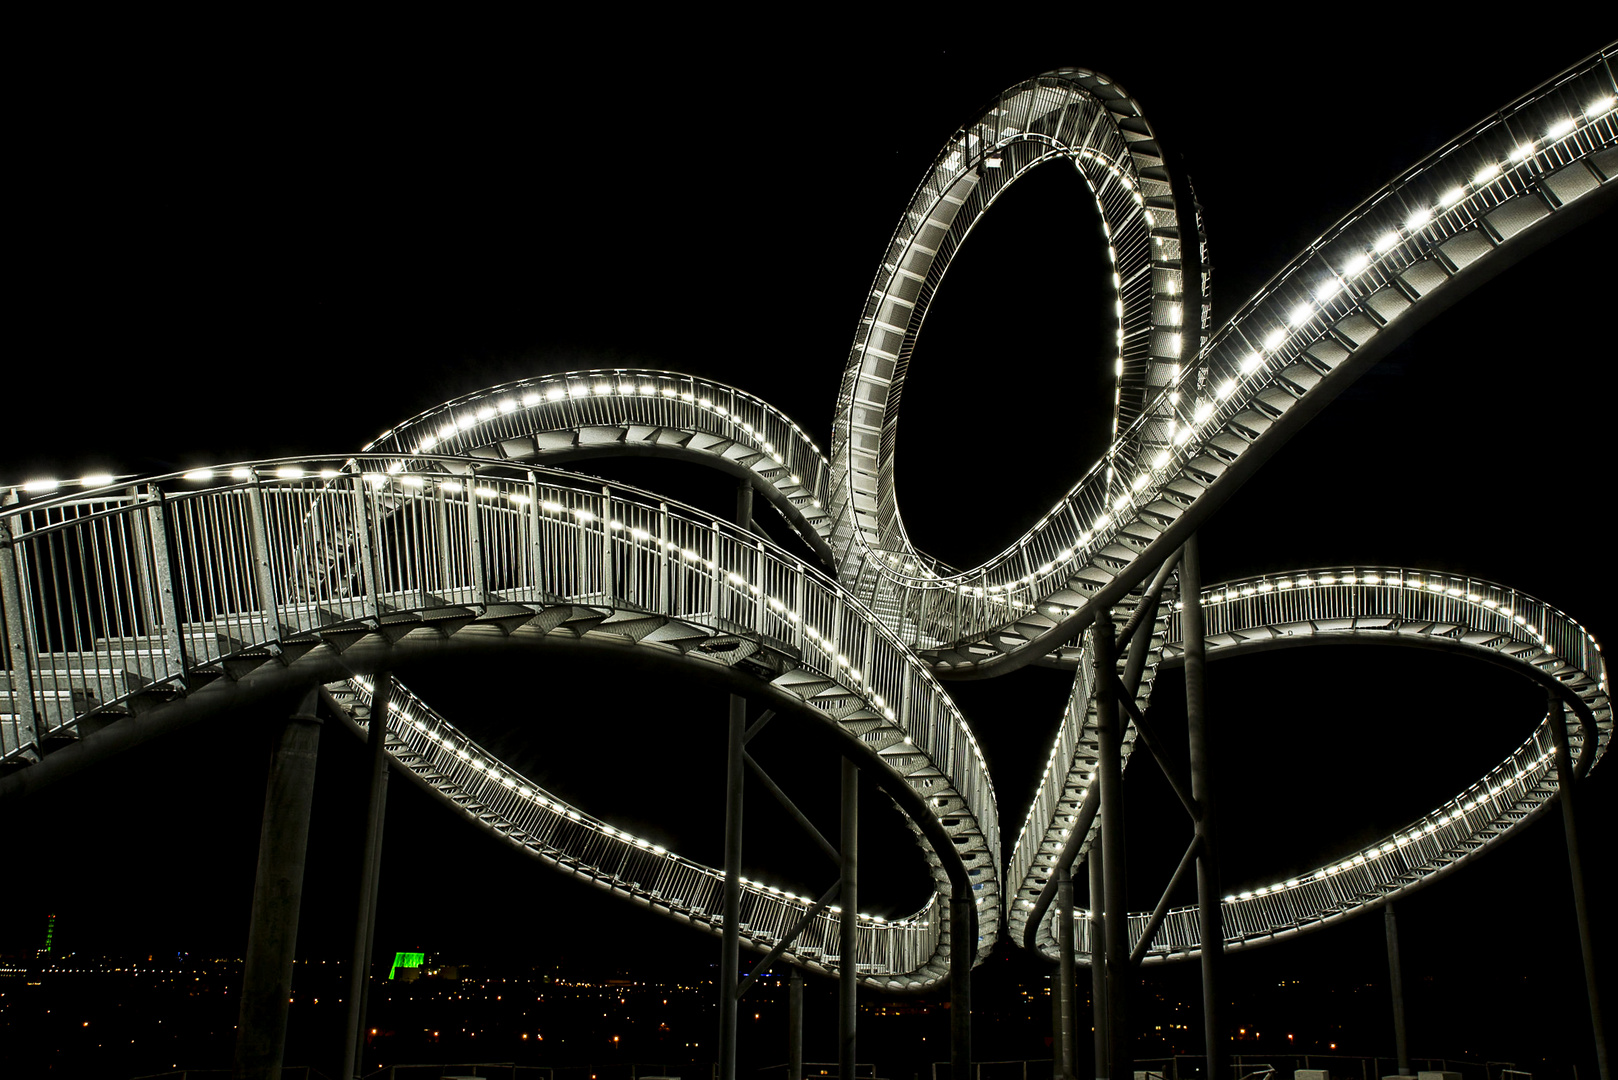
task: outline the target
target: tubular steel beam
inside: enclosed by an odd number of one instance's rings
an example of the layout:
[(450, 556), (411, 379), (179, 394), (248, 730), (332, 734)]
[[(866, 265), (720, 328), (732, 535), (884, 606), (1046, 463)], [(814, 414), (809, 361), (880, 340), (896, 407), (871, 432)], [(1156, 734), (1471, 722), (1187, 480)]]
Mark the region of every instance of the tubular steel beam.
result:
[[(1162, 591), (1180, 557), (1178, 549), (1166, 565), (1159, 568), (1127, 625), (1135, 627), (1122, 679), (1127, 696), (1132, 698), (1138, 688), (1145, 664), (1145, 654), (1149, 645), (1152, 621), (1144, 618), (1145, 613), (1156, 607), (1160, 601)], [(1099, 807), (1099, 785), (1092, 784), (1088, 789), (1056, 864), (1057, 869), (1071, 868), (1088, 836)], [(1024, 946), (1033, 948), (1038, 929), (1055, 897), (1054, 878), (1042, 889), (1028, 918)]]
[(1135, 725), (1137, 732), (1146, 744), (1162, 774), (1194, 823), (1200, 816), (1198, 806), (1188, 791), (1188, 778), (1183, 777), (1179, 767), (1167, 758), (1166, 750), (1153, 725), (1149, 723), (1130, 696), (1124, 693), (1121, 681), (1115, 680), (1115, 691), (1118, 702), (1129, 715)]
[(805, 830), (821, 849), (835, 863), (841, 862), (841, 856), (837, 848), (833, 846), (782, 790), (774, 782), (752, 756), (744, 750), (742, 754), (744, 762), (766, 789), (801, 827)]
[(721, 960), (719, 1080), (735, 1080), (737, 1065), (737, 1009), (739, 966), (740, 870), (742, 855), (742, 831), (744, 776), (742, 742), (746, 724), (746, 698), (730, 695), (726, 771), (726, 801), (724, 847), (725, 863)]
[(977, 952), (976, 903), (969, 887), (965, 890), (957, 889), (951, 901), (950, 1006), (951, 1049), (950, 1058), (952, 1080), (969, 1080), (972, 1072), (971, 1023), (971, 970)]
[(1104, 856), (1100, 844), (1093, 844), (1088, 856), (1091, 932), (1090, 964), (1092, 980), (1092, 1018), (1096, 1080), (1108, 1080), (1111, 1076), (1110, 1031), (1110, 1005), (1107, 981), (1107, 937), (1106, 932)]
[(1575, 910), (1580, 940), (1599, 1076), (1603, 1080), (1610, 1080), (1610, 1066), (1598, 986), (1594, 946), (1585, 890), (1575, 808), (1578, 776), (1572, 761), (1562, 699), (1551, 693), (1548, 697), (1550, 723), (1559, 787), (1558, 800), (1561, 804)]
[(1073, 887), (1070, 868), (1061, 868), (1058, 879), (1059, 963), (1056, 992), (1058, 1025), (1052, 1034), (1057, 1052), (1054, 1057), (1054, 1064), (1059, 1068), (1059, 1077), (1068, 1078), (1075, 1076), (1076, 1065), (1075, 1040), (1075, 935)]
[(743, 740), (744, 744), (749, 742), (762, 731), (765, 727), (776, 715), (773, 709), (767, 709), (747, 728)]
[(1228, 1080), (1229, 1073), (1222, 1032), (1218, 981), (1224, 942), (1215, 835), (1212, 773), (1205, 710), (1205, 632), (1201, 596), (1200, 551), (1195, 533), (1185, 541), (1181, 564), (1183, 597), (1182, 624), (1192, 798), (1201, 811), (1196, 818), (1199, 928), (1207, 1080)]
[(1157, 570), (1117, 639), (1128, 642), (1128, 652), (1123, 679), (1126, 694), (1132, 698), (1138, 689), (1146, 661), (1146, 655), (1155, 621), (1155, 612), (1161, 601), (1162, 594), (1174, 570), (1178, 567), (1183, 553), (1182, 549), (1175, 551)]
[(279, 726), (269, 769), (235, 1046), (234, 1075), (249, 1080), (279, 1077), (283, 1058), (321, 721), (315, 714), (318, 688), (305, 692), (296, 710)]
[(753, 484), (747, 479), (743, 479), (738, 482), (736, 497), (736, 507), (733, 521), (743, 530), (752, 531), (754, 492)]
[(339, 1076), (344, 1080), (359, 1076), (363, 1070), (359, 1048), (363, 1045), (368, 1009), (368, 994), (373, 956), (374, 934), (388, 779), (388, 760), (385, 748), (388, 711), (391, 705), (392, 687), (391, 672), (374, 677), (367, 736), (369, 767), (369, 798), (362, 843), (350, 977), (344, 1056)]
[(838, 969), (839, 985), (839, 1076), (846, 1080), (851, 1080), (856, 1065), (857, 979), (858, 848), (858, 807), (859, 767), (846, 757), (841, 760), (841, 932)]
[(1138, 967), (1153, 941), (1170, 908), (1172, 894), (1176, 891), (1193, 864), (1200, 847), (1200, 838), (1194, 836), (1167, 884), (1154, 911), (1130, 956), (1130, 967)]
[(1390, 973), (1390, 984), (1394, 1026), (1395, 1046), (1399, 1076), (1412, 1076), (1408, 1051), (1405, 1005), (1397, 924), (1394, 904), (1390, 902), (1384, 906), (1384, 921)]
[(1104, 677), (1115, 669), (1115, 647), (1110, 609), (1099, 609), (1091, 636), (1094, 669), (1098, 674), (1096, 696), (1096, 728), (1098, 743), (1097, 775), (1101, 791), (1102, 844), (1104, 855), (1107, 952), (1106, 961), (1109, 987), (1111, 1059), (1111, 1076), (1128, 1077), (1134, 1072), (1127, 1016), (1130, 978), (1125, 863), (1122, 782), (1122, 727), (1118, 710), (1115, 679)]
[(757, 978), (764, 974), (767, 970), (798, 937), (801, 933), (838, 895), (842, 884), (840, 880), (831, 886), (821, 898), (805, 911), (786, 935), (763, 957), (758, 960), (741, 982), (735, 994), (738, 1000), (746, 994)]

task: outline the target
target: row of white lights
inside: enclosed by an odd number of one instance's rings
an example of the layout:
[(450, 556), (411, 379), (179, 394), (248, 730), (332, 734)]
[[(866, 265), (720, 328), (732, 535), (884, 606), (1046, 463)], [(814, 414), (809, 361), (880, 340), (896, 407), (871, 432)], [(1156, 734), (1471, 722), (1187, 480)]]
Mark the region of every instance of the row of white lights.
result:
[[(689, 865), (711, 875), (716, 872), (707, 867), (691, 862), (661, 846), (577, 810), (563, 801), (552, 798), (543, 789), (530, 785), (526, 778), (512, 772), (492, 757), (486, 760), (480, 747), (453, 729), (446, 721), (424, 706), (420, 707), (429, 719), (425, 722), (417, 712), (398, 701), (391, 701), (389, 711), (410, 723), (414, 730), (442, 748), (444, 752), (507, 789), (560, 817), (593, 829), (610, 838), (621, 840), (657, 856)], [(807, 905), (815, 902), (810, 898), (744, 876), (739, 879), (743, 885), (788, 900)], [(923, 913), (893, 921), (894, 927), (912, 927), (923, 919)], [(368, 680), (355, 677), (354, 682), (370, 696), (374, 685)], [(886, 916), (860, 914), (860, 918), (879, 924), (887, 924)], [(830, 912), (841, 913), (841, 907), (829, 905)], [(925, 929), (927, 922), (921, 921), (919, 925)]]
[[(1465, 186), (1455, 186), (1440, 195), (1433, 205), (1416, 209), (1406, 218), (1403, 231), (1391, 230), (1378, 237), (1368, 248), (1355, 253), (1337, 272), (1329, 272), (1313, 291), (1316, 303), (1297, 304), (1284, 320), (1285, 325), (1272, 328), (1238, 365), (1242, 381), (1261, 374), (1276, 357), (1287, 352), (1284, 347), (1295, 332), (1309, 324), (1318, 310), (1398, 245), (1406, 233), (1417, 237), (1435, 218), (1459, 204), (1468, 194)], [(1072, 545), (1039, 568), (1003, 585), (962, 586), (969, 594), (980, 595), (1029, 586), (1084, 551), (1087, 545), (1116, 521), (1123, 522), (1126, 509), (1153, 495), (1173, 457), (1170, 449), (1160, 450), (1149, 466), (1133, 477), (1128, 488), (1113, 499), (1109, 509), (1104, 509)], [(1565, 118), (1549, 127), (1541, 140), (1520, 142), (1504, 162), (1485, 166), (1472, 177), (1471, 186), (1478, 190), (1498, 179), (1505, 171), (1525, 163), (1545, 144), (1566, 138), (1582, 126), (1609, 114), (1618, 101), (1610, 94), (1590, 103), (1577, 118)], [(1189, 419), (1170, 420), (1170, 439), (1173, 447), (1183, 447), (1215, 415), (1219, 404), (1234, 395), (1240, 385), (1237, 378), (1228, 378), (1215, 387), (1213, 399), (1199, 398), (1190, 408)], [(1037, 529), (1058, 516), (1067, 502), (1078, 495), (1082, 481), (1042, 519)], [(1168, 393), (1172, 403), (1179, 402), (1179, 384), (1187, 372), (1177, 371)], [(1109, 458), (1120, 454), (1125, 448), (1116, 441), (1108, 452)]]
[[(1201, 602), (1207, 607), (1280, 591), (1335, 586), (1379, 586), (1440, 595), (1462, 600), (1509, 619), (1540, 643), (1547, 654), (1554, 653), (1552, 646), (1544, 641), (1544, 630), (1519, 611), (1517, 604), (1530, 611), (1529, 603), (1544, 607), (1545, 617), (1560, 619), (1581, 630), (1592, 649), (1601, 652), (1600, 643), (1578, 622), (1560, 611), (1507, 590), (1499, 598), (1483, 595), (1453, 582), (1431, 577), (1427, 578), (1386, 575), (1371, 571), (1359, 572), (1350, 570), (1339, 574), (1328, 573), (1261, 580), (1254, 582), (1217, 586), (1205, 592)], [(1183, 610), (1184, 600), (1175, 602), (1175, 610)]]
[[(592, 397), (641, 397), (679, 400), (709, 411), (722, 418), (735, 422), (746, 434), (759, 440), (759, 447), (779, 466), (785, 467), (785, 462), (774, 444), (749, 422), (707, 397), (698, 397), (695, 393), (624, 377), (618, 381), (601, 380), (585, 385), (570, 382), (560, 386), (554, 385), (542, 393), (536, 388), (519, 397), (502, 396), (492, 404), (485, 404), (442, 425), (434, 432), (423, 437), (412, 452), (418, 454), (430, 453), (441, 444), (474, 427), (498, 416), (565, 400)], [(797, 424), (782, 414), (781, 419), (806, 446), (826, 466), (825, 459)], [(792, 474), (789, 479), (794, 485), (803, 486), (801, 476)], [(755, 400), (755, 404), (768, 413), (768, 407)], [(812, 499), (813, 506), (820, 510), (821, 502)]]
[[(837, 643), (819, 627), (803, 622), (803, 633), (834, 660), (837, 668), (843, 669), (855, 684), (863, 683), (864, 673), (837, 649)], [(719, 569), (714, 559), (661, 537), (655, 537), (640, 528), (630, 527), (628, 531), (635, 541), (655, 544), (688, 562), (693, 562), (711, 571)], [(548, 500), (541, 500), (541, 509), (550, 513), (569, 514), (582, 523), (594, 522), (599, 517), (593, 511), (580, 507), (569, 508)], [(499, 490), (486, 486), (476, 486), (475, 493), (486, 498), (502, 497), (519, 506), (531, 505), (532, 497), (520, 492)], [(796, 626), (803, 621), (799, 613), (773, 595), (765, 597), (768, 607)], [(888, 721), (897, 723), (896, 713), (881, 693), (868, 690), (867, 699)], [(726, 579), (733, 587), (746, 590), (756, 596), (763, 595), (763, 588), (734, 571), (726, 573)], [(963, 719), (960, 724), (980, 768), (986, 770), (986, 762), (973, 732)], [(302, 479), (308, 474), (300, 466), (282, 466), (272, 474), (281, 479)], [(426, 478), (415, 475), (393, 477), (403, 486), (420, 488), (426, 483)], [(464, 491), (461, 481), (434, 478), (439, 487), (450, 492)], [(361, 474), (367, 482), (378, 487), (388, 482), (390, 477), (374, 473)], [(232, 479), (250, 479), (253, 475), (253, 469), (238, 467), (228, 471)], [(188, 480), (210, 480), (216, 474), (210, 469), (184, 474)], [(613, 518), (606, 521), (606, 526), (616, 532), (627, 528), (622, 521)], [(336, 470), (325, 469), (317, 473), (321, 479), (332, 479), (340, 475)], [(928, 670), (908, 654), (906, 659), (924, 676)], [(912, 737), (907, 733), (902, 736), (906, 745), (913, 745)]]
[[(1124, 339), (1123, 319), (1124, 309), (1116, 252), (1110, 226), (1103, 219), (1102, 228), (1108, 242), (1107, 250), (1115, 296), (1115, 312), (1118, 319), (1116, 338), (1119, 353), (1115, 360), (1115, 400), (1111, 435), (1116, 440), (1118, 433), (1118, 413), (1124, 369), (1122, 350)], [(1059, 564), (1069, 559), (1111, 521), (1110, 515), (1103, 513), (1093, 530), (1082, 535), (1074, 546), (1061, 553), (1050, 563), (1010, 583), (962, 587), (966, 593), (978, 597), (1006, 592), (1033, 582)], [(1133, 177), (1108, 156), (1088, 147), (1079, 149), (1078, 156), (1097, 163), (1130, 192), (1137, 206), (1141, 208), (1149, 230), (1155, 226), (1155, 218), (1150, 210), (1144, 208), (1144, 197)], [(1114, 500), (1115, 510), (1129, 504), (1131, 492), (1139, 491), (1150, 478), (1149, 473), (1136, 477), (1130, 492), (1123, 493)], [(1183, 305), (1170, 305), (1172, 327), (1180, 327), (1183, 319)], [(1182, 334), (1176, 329), (1170, 335), (1173, 356), (1178, 356), (1182, 345)], [(1181, 375), (1179, 363), (1174, 363), (1171, 383), (1178, 384)], [(1065, 503), (1058, 503), (1039, 524), (1047, 523)], [(1109, 460), (1121, 448), (1115, 441), (1108, 455)], [(938, 577), (929, 569), (923, 569), (923, 577), (930, 579)], [(1172, 279), (1168, 284), (1171, 295), (1179, 292)], [(1159, 468), (1167, 464), (1167, 453), (1160, 455)], [(1107, 471), (1109, 485), (1115, 473), (1110, 466)], [(1152, 240), (1159, 245), (1163, 243), (1162, 236), (1154, 235)], [(888, 564), (898, 566), (898, 557), (890, 557)], [(1007, 134), (1015, 134), (1017, 129), (1007, 128)], [(913, 564), (906, 564), (905, 570), (914, 570)], [(1077, 486), (1069, 496), (1077, 494)]]
[(1507, 794), (1519, 799), (1529, 782), (1548, 772), (1553, 754), (1544, 752), (1520, 765), (1505, 762), (1449, 803), (1429, 813), (1424, 819), (1386, 841), (1370, 846), (1347, 858), (1298, 877), (1236, 893), (1223, 898), (1226, 903), (1246, 901), (1324, 880), (1388, 856), (1452, 824), (1465, 825), (1465, 814), (1486, 806), (1487, 801)]
[[(1213, 605), (1280, 590), (1340, 585), (1364, 585), (1402, 588), (1425, 594), (1437, 594), (1460, 599), (1507, 618), (1530, 634), (1540, 643), (1545, 655), (1554, 655), (1553, 647), (1544, 643), (1541, 628), (1532, 624), (1512, 606), (1525, 601), (1511, 593), (1502, 599), (1485, 596), (1441, 579), (1384, 575), (1369, 571), (1362, 572), (1349, 570), (1340, 574), (1326, 573), (1216, 587), (1204, 593), (1203, 604)], [(1026, 832), (1036, 810), (1046, 798), (1048, 784), (1060, 750), (1062, 732), (1059, 728), (1038, 792), (1030, 806), (1022, 829)], [(1357, 858), (1320, 872), (1315, 878), (1336, 873), (1365, 861), (1363, 854)], [(1246, 899), (1253, 895), (1264, 895), (1283, 886), (1266, 887), (1226, 899)], [(1383, 844), (1380, 850), (1385, 853), (1410, 841), (1404, 838), (1393, 845)], [(1596, 651), (1600, 652), (1600, 643), (1585, 630), (1586, 639)], [(1093, 770), (1095, 764), (1075, 762), (1074, 771), (1085, 768)], [(1063, 718), (1064, 727), (1071, 719), (1072, 708), (1071, 702)], [(1049, 867), (1032, 867), (1033, 871), (1048, 874)], [(1092, 770), (1083, 781), (1087, 784), (1095, 777)], [(1083, 798), (1088, 788), (1079, 788), (1078, 797)], [(1449, 817), (1440, 817), (1437, 824), (1447, 824)], [(1176, 601), (1175, 610), (1183, 609), (1183, 601)], [(1065, 840), (1069, 831), (1059, 830), (1060, 837)], [(1430, 834), (1435, 828), (1430, 822), (1425, 831)], [(1299, 881), (1292, 880), (1282, 885), (1295, 886)], [(1476, 805), (1476, 800), (1463, 808), (1470, 810)], [(1049, 828), (1054, 830), (1060, 822), (1054, 820)], [(1582, 631), (1582, 625), (1567, 619)], [(1519, 770), (1516, 780), (1525, 775)]]

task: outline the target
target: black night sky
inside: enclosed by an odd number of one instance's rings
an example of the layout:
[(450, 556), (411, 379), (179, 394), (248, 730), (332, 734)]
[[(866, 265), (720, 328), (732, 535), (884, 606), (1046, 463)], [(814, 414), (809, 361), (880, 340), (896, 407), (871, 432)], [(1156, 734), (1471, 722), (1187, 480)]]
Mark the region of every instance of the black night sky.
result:
[[(96, 34), (40, 33), (12, 124), (11, 310), (0, 483), (97, 471), (152, 472), (245, 459), (354, 450), (400, 420), (450, 397), (535, 373), (618, 366), (665, 368), (729, 381), (784, 408), (826, 447), (837, 382), (882, 245), (940, 144), (997, 90), (1041, 71), (1075, 64), (1108, 73), (1140, 100), (1166, 148), (1188, 168), (1206, 212), (1218, 323), (1312, 239), (1387, 180), (1468, 125), (1603, 45), (1609, 36), (1561, 19), (1523, 38), (1435, 17), (1279, 41), (1262, 27), (1161, 25), (1142, 42), (1127, 29), (1039, 23), (947, 35), (879, 32), (856, 24), (767, 37), (684, 23), (635, 40), (499, 26), (97, 28)], [(1358, 562), (1463, 571), (1530, 591), (1617, 643), (1610, 528), (1618, 230), (1611, 214), (1518, 265), (1415, 335), (1291, 442), (1203, 531), (1205, 579)], [(899, 468), (902, 512), (919, 545), (954, 562), (992, 555), (1038, 517), (1093, 459), (1105, 436), (1106, 264), (1098, 217), (1072, 170), (1049, 165), (1010, 192), (967, 245), (933, 308), (906, 385)], [(1220, 741), (1226, 892), (1319, 865), (1445, 800), (1502, 758), (1541, 717), (1538, 691), (1477, 663), (1379, 649), (1307, 650), (1214, 665), (1209, 688)], [(239, 955), (245, 938), (270, 719), (259, 714), (201, 726), (1, 812), (12, 847), (0, 908), (0, 953), (31, 951), (53, 911), (61, 949)], [(719, 862), (724, 695), (703, 683), (670, 684), (555, 652), (397, 673), (453, 720), (557, 793), (699, 859)], [(598, 961), (661, 974), (716, 961), (718, 941), (605, 897), (497, 845), (395, 776), (389, 811), (377, 948)], [(1451, 979), (1480, 1011), (1549, 970), (1571, 1032), (1588, 1031), (1560, 821), (1552, 817), (1401, 906), (1408, 965)], [(302, 927), (304, 952), (345, 955), (363, 784), (359, 741), (332, 724), (325, 737)], [(1003, 831), (1014, 837), (1059, 718), (1068, 679), (1030, 669), (1004, 679), (954, 686), (992, 761)], [(1167, 788), (1138, 760), (1127, 779), (1132, 907), (1150, 907), (1188, 838)], [(1381, 972), (1381, 921), (1373, 917), (1235, 959), (1236, 980), (1296, 969)], [(871, 910), (904, 911), (927, 887), (900, 819), (872, 797), (866, 826)], [(815, 733), (781, 728), (759, 752), (827, 829), (833, 820), (837, 765)], [(748, 868), (818, 894), (830, 875), (758, 798), (749, 801)], [(1583, 809), (1593, 911), (1610, 912), (1614, 786), (1610, 764), (1594, 772)], [(732, 481), (685, 468), (599, 464), (589, 469), (725, 511)], [(1182, 681), (1165, 675), (1154, 704), (1168, 730), (1183, 722)]]

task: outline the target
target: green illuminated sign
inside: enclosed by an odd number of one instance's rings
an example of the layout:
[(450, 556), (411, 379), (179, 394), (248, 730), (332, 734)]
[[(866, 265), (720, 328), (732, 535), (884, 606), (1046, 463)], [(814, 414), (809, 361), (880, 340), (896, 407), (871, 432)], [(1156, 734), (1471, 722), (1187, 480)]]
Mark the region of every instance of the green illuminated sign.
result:
[(397, 952), (388, 978), (392, 980), (398, 969), (403, 968), (417, 969), (423, 964), (424, 954), (419, 952)]

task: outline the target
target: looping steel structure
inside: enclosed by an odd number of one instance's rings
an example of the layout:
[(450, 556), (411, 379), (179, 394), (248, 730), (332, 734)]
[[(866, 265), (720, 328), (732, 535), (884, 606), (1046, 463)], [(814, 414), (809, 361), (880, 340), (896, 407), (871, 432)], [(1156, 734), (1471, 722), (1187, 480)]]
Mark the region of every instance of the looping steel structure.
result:
[[(1611, 46), (1462, 134), (1380, 191), (1295, 258), (1211, 336), (1204, 246), (1188, 183), (1173, 175), (1137, 103), (1106, 78), (1077, 68), (1050, 72), (1002, 92), (941, 149), (884, 250), (840, 384), (829, 456), (780, 408), (718, 382), (644, 368), (567, 372), (493, 387), (419, 413), (352, 455), (257, 462), (74, 490), (12, 491), (0, 516), (6, 684), (0, 699), (1, 797), (175, 727), (298, 687), (325, 686), (329, 707), (364, 731), (374, 678), (407, 661), (480, 649), (607, 648), (705, 673), (733, 691), (823, 725), (905, 813), (935, 880), (930, 900), (902, 919), (860, 916), (851, 959), (835, 909), (761, 881), (742, 882), (741, 937), (756, 949), (886, 989), (922, 989), (945, 979), (960, 948), (986, 957), (1004, 921), (1018, 944), (1054, 951), (1053, 868), (1088, 849), (1096, 824), (1097, 672), (1086, 643), (1102, 611), (1113, 629), (1142, 630), (1115, 663), (1143, 714), (1159, 667), (1178, 662), (1185, 602), (1205, 611), (1209, 657), (1298, 644), (1380, 641), (1456, 651), (1502, 663), (1543, 685), (1576, 715), (1578, 769), (1591, 768), (1612, 740), (1608, 676), (1596, 641), (1568, 615), (1506, 587), (1441, 573), (1362, 567), (1286, 573), (1180, 595), (1172, 564), (1197, 529), (1263, 461), (1369, 365), (1468, 290), (1611, 204), (1618, 189), (1618, 116)], [(898, 409), (912, 349), (939, 284), (968, 235), (1012, 182), (1053, 159), (1072, 163), (1092, 193), (1106, 231), (1118, 318), (1112, 441), (1106, 452), (1029, 532), (977, 568), (953, 569), (917, 550), (906, 535), (893, 485)], [(392, 689), (384, 746), (396, 766), (468, 818), (536, 858), (673, 917), (720, 934), (725, 871), (694, 863), (560, 801), (477, 745), (406, 689)], [(1543, 809), (1551, 793), (1550, 730), (1545, 723), (1477, 784), (1380, 842), (1312, 873), (1224, 899), (1225, 945), (1251, 946), (1341, 919), (1446, 873)], [(1036, 660), (1076, 667), (1072, 698), (1004, 872), (995, 793), (978, 740), (939, 679), (995, 676)], [(752, 530), (644, 491), (553, 468), (597, 456), (662, 456), (718, 468), (763, 494), (825, 566), (815, 567)], [(1155, 963), (1200, 952), (1195, 907), (1130, 917), (1130, 944)]]

